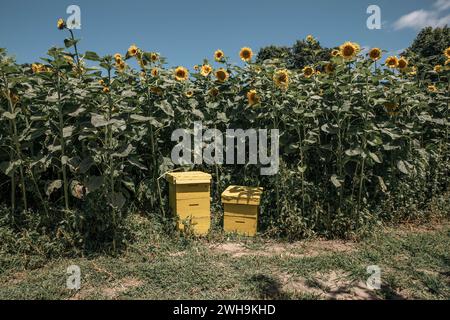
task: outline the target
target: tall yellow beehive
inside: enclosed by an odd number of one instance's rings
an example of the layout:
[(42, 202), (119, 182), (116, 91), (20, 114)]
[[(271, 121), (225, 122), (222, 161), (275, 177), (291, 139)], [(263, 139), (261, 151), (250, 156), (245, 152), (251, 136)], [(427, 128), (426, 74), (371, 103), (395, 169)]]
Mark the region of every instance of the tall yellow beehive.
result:
[(229, 232), (235, 232), (241, 235), (249, 236), (253, 236), (257, 233), (258, 214), (258, 210), (263, 189), (264, 188), (259, 187), (229, 186), (222, 194), (222, 202), (224, 205), (224, 231)]
[(175, 172), (166, 174), (165, 178), (169, 183), (169, 201), (172, 212), (178, 216), (178, 221), (177, 226), (179, 230), (184, 230), (184, 222), (188, 222), (196, 235), (204, 235), (208, 233), (210, 226), (211, 215), (210, 214), (210, 191), (211, 175), (203, 172), (195, 171), (189, 172)]

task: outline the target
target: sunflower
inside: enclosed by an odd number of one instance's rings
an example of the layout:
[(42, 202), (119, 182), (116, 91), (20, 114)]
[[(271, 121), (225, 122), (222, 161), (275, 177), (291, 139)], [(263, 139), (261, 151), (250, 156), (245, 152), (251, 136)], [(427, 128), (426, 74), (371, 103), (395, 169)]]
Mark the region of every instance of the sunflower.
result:
[(331, 51), (331, 55), (334, 57), (336, 57), (340, 55), (340, 51), (336, 49), (335, 49)]
[(414, 66), (413, 66), (410, 68), (409, 69), (408, 75), (409, 75), (413, 76), (417, 74), (417, 68)]
[(160, 95), (164, 94), (163, 93), (163, 91), (160, 87), (152, 86), (151, 88), (150, 86), (150, 91), (155, 94)]
[(137, 46), (133, 44), (133, 45), (130, 46), (128, 50), (128, 55), (132, 57), (136, 56), (138, 52), (138, 50)]
[(252, 106), (259, 103), (260, 101), (260, 99), (258, 95), (256, 90), (252, 89), (253, 90), (248, 91), (247, 96), (248, 102), (250, 106)]
[(240, 55), (241, 60), (246, 61), (244, 62), (249, 62), (251, 59), (253, 55), (251, 48), (247, 47), (243, 47), (240, 51), (239, 55)]
[(390, 68), (397, 68), (399, 64), (399, 61), (397, 57), (395, 56), (391, 56), (387, 58), (385, 62), (386, 66), (388, 66)]
[(344, 59), (349, 60), (353, 59), (359, 53), (360, 49), (359, 45), (355, 43), (350, 42), (346, 42), (340, 46), (340, 54)]
[(104, 92), (102, 93), (109, 93), (110, 91), (109, 87), (105, 86), (102, 91)]
[(159, 72), (157, 68), (153, 68), (151, 71), (151, 75), (154, 77), (158, 76)]
[(432, 92), (437, 92), (437, 87), (434, 85), (429, 85), (428, 88), (429, 91)]
[(123, 72), (125, 69), (126, 65), (124, 61), (120, 61), (116, 63), (116, 68), (119, 72)]
[(215, 97), (219, 94), (219, 90), (216, 88), (211, 88), (208, 92), (209, 95), (213, 97)]
[(206, 64), (201, 67), (201, 72), (200, 72), (202, 76), (206, 77), (207, 76), (212, 72), (212, 67), (208, 64)]
[(221, 68), (215, 72), (215, 75), (218, 81), (220, 82), (224, 82), (229, 78), (229, 74), (228, 73), (225, 69)]
[(381, 57), (381, 49), (377, 48), (372, 48), (369, 52), (369, 54), (368, 54), (371, 60), (376, 61), (380, 59)]
[(214, 57), (217, 62), (219, 62), (223, 61), (224, 55), (223, 51), (221, 50), (216, 50), (214, 54)]
[(10, 95), (10, 99), (12, 104), (15, 105), (16, 105), (20, 100), (19, 96), (11, 92)]
[(443, 65), (435, 65), (433, 69), (434, 71), (438, 73), (442, 72), (443, 67), (441, 66)]
[(313, 74), (314, 76), (315, 71), (314, 71), (313, 67), (309, 66), (305, 66), (307, 67), (304, 67), (302, 71), (304, 76), (307, 78), (310, 78)]
[(57, 20), (57, 27), (59, 30), (63, 30), (66, 26), (66, 25), (65, 21), (61, 18)]
[(331, 63), (327, 63), (329, 64), (326, 64), (324, 69), (327, 74), (333, 73), (335, 69), (334, 65)]
[(189, 90), (185, 92), (185, 96), (189, 98), (191, 98), (194, 94), (195, 93), (191, 90)]
[(32, 63), (32, 69), (33, 73), (39, 73), (44, 72), (46, 71), (46, 67), (44, 65), (40, 64), (38, 64), (34, 63), (33, 65)]
[(105, 83), (103, 79), (100, 79), (98, 82), (100, 85), (105, 86)]
[(390, 116), (394, 116), (394, 115), (398, 114), (398, 108), (399, 108), (397, 104), (393, 102), (387, 102), (383, 104), (386, 110)]
[(398, 69), (401, 71), (405, 71), (408, 66), (408, 62), (406, 58), (402, 57), (400, 57), (400, 59), (398, 61)]
[(446, 48), (444, 51), (444, 55), (448, 58), (450, 58), (450, 47)]
[(275, 72), (273, 76), (273, 80), (276, 86), (284, 89), (288, 87), (289, 83), (289, 74), (287, 70), (285, 69), (280, 69)]
[(156, 53), (151, 53), (150, 58), (152, 62), (156, 62), (159, 58), (158, 54)]
[(64, 55), (63, 57), (66, 62), (67, 63), (71, 65), (75, 62), (74, 61), (72, 57), (67, 55)]
[(121, 54), (117, 53), (115, 55), (114, 53), (114, 58), (117, 64), (118, 63), (123, 60), (122, 59), (122, 58)]
[(314, 38), (312, 35), (307, 35), (306, 40), (306, 41), (310, 43), (314, 42), (315, 39)]
[(180, 66), (176, 68), (174, 73), (175, 75), (175, 79), (178, 81), (184, 81), (188, 79), (189, 75), (189, 73), (187, 69), (181, 66)]

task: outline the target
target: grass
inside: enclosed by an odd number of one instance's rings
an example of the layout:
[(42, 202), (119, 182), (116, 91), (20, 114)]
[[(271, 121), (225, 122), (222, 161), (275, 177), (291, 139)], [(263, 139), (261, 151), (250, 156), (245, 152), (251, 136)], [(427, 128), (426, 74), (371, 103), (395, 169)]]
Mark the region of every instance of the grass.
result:
[[(292, 243), (277, 242), (260, 238), (251, 239), (227, 238), (199, 240), (169, 237), (154, 228), (151, 220), (135, 215), (128, 220), (136, 239), (125, 251), (115, 256), (100, 254), (77, 258), (46, 259), (37, 255), (7, 255), (3, 253), (0, 257), (0, 299), (450, 299), (450, 223), (446, 221), (420, 226), (407, 226), (381, 229), (371, 237), (359, 242), (329, 241), (317, 239)], [(80, 266), (82, 274), (80, 291), (66, 289), (66, 268), (74, 264)], [(381, 269), (382, 288), (373, 291), (366, 288), (367, 265), (378, 265)]]

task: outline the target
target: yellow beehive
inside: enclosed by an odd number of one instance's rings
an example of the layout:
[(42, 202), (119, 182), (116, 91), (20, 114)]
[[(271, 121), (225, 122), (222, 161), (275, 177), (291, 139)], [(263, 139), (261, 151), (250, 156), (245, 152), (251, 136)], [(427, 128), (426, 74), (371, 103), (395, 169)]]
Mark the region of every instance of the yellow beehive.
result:
[(184, 222), (188, 222), (196, 235), (203, 235), (208, 233), (210, 226), (210, 189), (211, 175), (203, 172), (195, 171), (190, 172), (175, 172), (166, 174), (165, 178), (169, 183), (169, 200), (171, 211), (178, 216), (178, 221), (177, 226), (179, 230), (184, 230)]
[(257, 233), (258, 213), (258, 209), (263, 188), (259, 187), (229, 186), (222, 194), (222, 202), (224, 205), (224, 231), (229, 232), (235, 232), (241, 235), (253, 236)]

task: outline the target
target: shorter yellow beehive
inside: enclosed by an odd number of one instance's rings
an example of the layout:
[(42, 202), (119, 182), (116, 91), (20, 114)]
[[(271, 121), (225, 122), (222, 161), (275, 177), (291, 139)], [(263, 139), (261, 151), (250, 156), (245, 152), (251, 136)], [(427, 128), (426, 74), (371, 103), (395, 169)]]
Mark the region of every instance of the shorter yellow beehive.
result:
[(250, 236), (255, 236), (257, 231), (258, 215), (258, 210), (263, 189), (264, 188), (259, 187), (229, 186), (222, 194), (222, 202), (224, 206), (224, 231), (229, 232), (235, 232), (241, 235)]
[(211, 175), (203, 172), (195, 171), (190, 172), (175, 172), (166, 174), (165, 178), (169, 183), (169, 201), (172, 212), (177, 215), (178, 219), (177, 226), (179, 230), (183, 230), (185, 223), (189, 223), (195, 235), (203, 235), (207, 234), (210, 228), (210, 191)]

